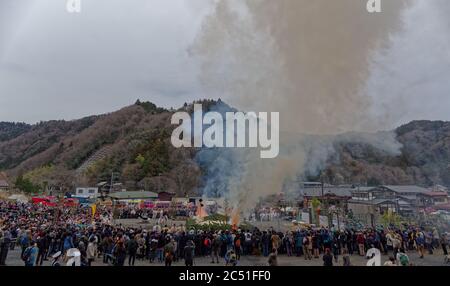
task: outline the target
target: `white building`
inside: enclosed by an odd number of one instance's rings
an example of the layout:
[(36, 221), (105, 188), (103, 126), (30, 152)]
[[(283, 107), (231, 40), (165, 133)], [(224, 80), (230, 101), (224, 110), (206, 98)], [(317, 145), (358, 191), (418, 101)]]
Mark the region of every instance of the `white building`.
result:
[(88, 198), (96, 198), (100, 196), (100, 194), (97, 187), (78, 187), (80, 188), (76, 188), (75, 197)]

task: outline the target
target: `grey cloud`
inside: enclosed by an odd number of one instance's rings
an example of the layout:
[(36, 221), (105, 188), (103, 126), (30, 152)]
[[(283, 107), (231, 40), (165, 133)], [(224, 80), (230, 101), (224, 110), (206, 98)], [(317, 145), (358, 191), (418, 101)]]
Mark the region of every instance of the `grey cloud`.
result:
[[(6, 28), (0, 29), (0, 109), (0, 120), (36, 122), (40, 120), (59, 119), (72, 119), (87, 115), (112, 111), (132, 103), (138, 98), (152, 101), (159, 105), (172, 106), (179, 106), (185, 101), (192, 100), (200, 94), (197, 82), (195, 62), (188, 55), (187, 50), (194, 37), (201, 22), (202, 9), (193, 10), (188, 1), (180, 0), (131, 0), (127, 1), (111, 0), (82, 1), (82, 14), (70, 14), (65, 11), (65, 1), (45, 0), (14, 0), (15, 4), (11, 5), (8, 0), (1, 0), (0, 5), (0, 15), (7, 14), (3, 8), (9, 9), (11, 16), (0, 18), (0, 23), (7, 22)], [(202, 8), (202, 1), (196, 0), (198, 6)]]

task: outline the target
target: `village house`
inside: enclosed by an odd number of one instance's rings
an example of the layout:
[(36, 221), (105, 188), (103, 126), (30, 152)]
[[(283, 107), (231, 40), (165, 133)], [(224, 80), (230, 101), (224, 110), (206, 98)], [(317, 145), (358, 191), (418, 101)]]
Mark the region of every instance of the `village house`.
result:
[(448, 194), (443, 192), (436, 192), (430, 191), (420, 195), (422, 201), (424, 201), (428, 208), (429, 207), (434, 207), (440, 205), (444, 205), (449, 203)]
[(319, 199), (325, 204), (330, 205), (334, 205), (339, 207), (346, 208), (347, 203), (352, 197), (352, 192), (353, 188), (349, 186), (336, 186), (324, 185), (324, 187), (312, 186), (305, 187), (301, 189), (300, 194), (301, 192), (300, 201), (306, 200), (310, 201), (315, 198)]
[(161, 201), (172, 201), (172, 200), (175, 196), (176, 194), (172, 192), (164, 191), (162, 191), (158, 193), (158, 200)]
[(75, 193), (75, 197), (90, 199), (98, 198), (101, 194), (99, 192), (99, 188), (95, 187), (77, 187)]
[(0, 173), (0, 191), (6, 191), (10, 190), (11, 187), (8, 181), (8, 179), (5, 173), (1, 172)]
[(357, 187), (352, 192), (352, 197), (348, 202), (348, 209), (352, 213), (354, 218), (366, 224), (374, 226), (379, 223), (381, 216), (385, 213), (389, 211), (396, 213), (408, 213), (411, 211), (409, 203), (398, 198), (396, 196), (394, 191), (388, 189), (373, 187)]
[(352, 193), (352, 198), (348, 202), (348, 208), (353, 213), (354, 217), (368, 224), (373, 225), (377, 224), (381, 216), (388, 210), (406, 217), (416, 215), (421, 211), (425, 209), (434, 208), (439, 205), (444, 205), (448, 204), (448, 196), (446, 192), (439, 192), (426, 189), (418, 186), (410, 185), (398, 186), (388, 185), (376, 187), (366, 187), (356, 188)]

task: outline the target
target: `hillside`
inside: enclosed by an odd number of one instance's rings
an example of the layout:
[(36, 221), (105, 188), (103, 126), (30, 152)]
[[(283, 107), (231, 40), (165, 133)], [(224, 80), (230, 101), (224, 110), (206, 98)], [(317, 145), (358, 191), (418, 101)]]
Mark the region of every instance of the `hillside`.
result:
[(17, 137), (31, 129), (31, 126), (27, 124), (23, 123), (22, 123), (1, 122), (0, 123), (0, 142), (7, 141)]
[(327, 181), (337, 184), (344, 183), (359, 183), (365, 185), (390, 184), (415, 184), (425, 186), (437, 184), (450, 186), (450, 122), (432, 121), (414, 121), (395, 129), (396, 138), (402, 145), (401, 154), (394, 156), (389, 155), (366, 144), (337, 144), (336, 148), (339, 150), (339, 159), (329, 165), (325, 173)]
[[(0, 123), (0, 171), (6, 171), (12, 182), (17, 176), (22, 176), (41, 188), (47, 186), (61, 186), (67, 190), (80, 185), (86, 186), (109, 180), (112, 172), (120, 173), (118, 180), (128, 189), (144, 189), (152, 191), (167, 190), (175, 192), (179, 195), (192, 194), (201, 189), (204, 167), (196, 162), (197, 149), (192, 148), (174, 149), (170, 143), (170, 136), (174, 127), (170, 123), (172, 112), (158, 107), (150, 102), (139, 102), (112, 113), (70, 121), (52, 121), (31, 125), (19, 123)], [(401, 154), (391, 155), (366, 143), (343, 141), (333, 142), (336, 153), (329, 158), (322, 177), (326, 182), (334, 184), (355, 183), (366, 185), (387, 184), (411, 184), (426, 185), (439, 184), (450, 186), (450, 122), (415, 121), (395, 129), (397, 139), (402, 145)], [(212, 101), (202, 101), (209, 108), (216, 103)], [(317, 174), (308, 174), (308, 179), (318, 179)], [(184, 105), (184, 109), (190, 110), (192, 105)]]
[[(130, 189), (144, 187), (150, 189), (157, 184), (159, 188), (164, 187), (183, 190), (187, 188), (192, 189), (188, 179), (179, 178), (178, 173), (186, 174), (187, 178), (196, 168), (186, 168), (193, 155), (189, 149), (175, 150), (171, 147), (170, 140), (171, 130), (170, 119), (171, 113), (150, 103), (137, 103), (112, 113), (70, 121), (54, 121), (44, 122), (31, 126), (25, 131), (11, 139), (0, 142), (0, 170), (6, 170), (9, 176), (13, 178), (22, 175), (41, 187), (45, 185), (62, 186), (68, 190), (74, 185), (91, 185), (104, 180), (108, 181), (113, 171), (123, 174), (119, 179)], [(107, 152), (102, 156), (98, 155), (106, 148)], [(9, 133), (21, 132), (13, 130)]]

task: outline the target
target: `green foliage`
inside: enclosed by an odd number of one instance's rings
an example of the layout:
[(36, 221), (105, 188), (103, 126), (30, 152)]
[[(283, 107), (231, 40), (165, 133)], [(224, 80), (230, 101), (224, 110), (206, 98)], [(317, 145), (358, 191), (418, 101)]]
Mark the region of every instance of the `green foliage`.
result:
[(43, 178), (48, 178), (50, 175), (54, 170), (55, 169), (53, 165), (49, 164), (35, 169), (27, 173), (23, 176), (26, 179), (28, 179), (34, 182), (38, 181)]
[(381, 220), (381, 222), (384, 226), (388, 226), (393, 225), (398, 227), (401, 225), (402, 221), (402, 217), (399, 215), (391, 211), (388, 211), (383, 214), (380, 220)]
[(33, 193), (38, 193), (40, 189), (40, 186), (38, 185), (33, 184), (31, 180), (22, 176), (18, 176), (15, 183), (16, 188), (26, 193), (32, 194)]
[(99, 160), (90, 166), (83, 174), (89, 179), (96, 182), (101, 181), (109, 181), (112, 172), (120, 173), (120, 167), (122, 162), (115, 157), (111, 156), (100, 160)]
[(315, 197), (315, 198), (312, 199), (311, 204), (314, 210), (316, 210), (321, 204), (320, 200), (319, 199)]
[(138, 163), (141, 167), (144, 165), (145, 161), (145, 157), (143, 155), (139, 154), (138, 155), (135, 160), (137, 164)]
[(227, 218), (225, 215), (218, 214), (214, 214), (209, 216), (208, 216), (203, 219), (206, 221), (222, 221), (226, 222)]
[(232, 226), (223, 221), (218, 221), (216, 222), (211, 220), (207, 221), (209, 223), (201, 224), (197, 223), (194, 219), (188, 219), (186, 222), (186, 229), (188, 230), (192, 230), (192, 229), (196, 230), (209, 231), (224, 231), (229, 230), (229, 232), (232, 228)]
[(169, 147), (165, 139), (167, 134), (163, 132), (154, 136), (144, 144), (140, 145), (135, 151), (135, 156), (133, 156), (134, 162), (138, 163), (143, 177), (137, 179), (142, 179), (146, 176), (151, 177), (157, 176), (170, 170), (169, 157)]
[(140, 106), (147, 112), (149, 113), (156, 114), (161, 113), (167, 111), (163, 108), (157, 107), (155, 104), (147, 101), (148, 102), (142, 102), (138, 99), (135, 104), (135, 105)]
[(367, 184), (368, 186), (372, 186), (375, 187), (381, 185), (382, 183), (381, 181), (374, 177), (372, 177), (368, 179)]
[(23, 123), (2, 122), (0, 122), (0, 142), (10, 140), (17, 137), (31, 129), (31, 126), (27, 124)]

